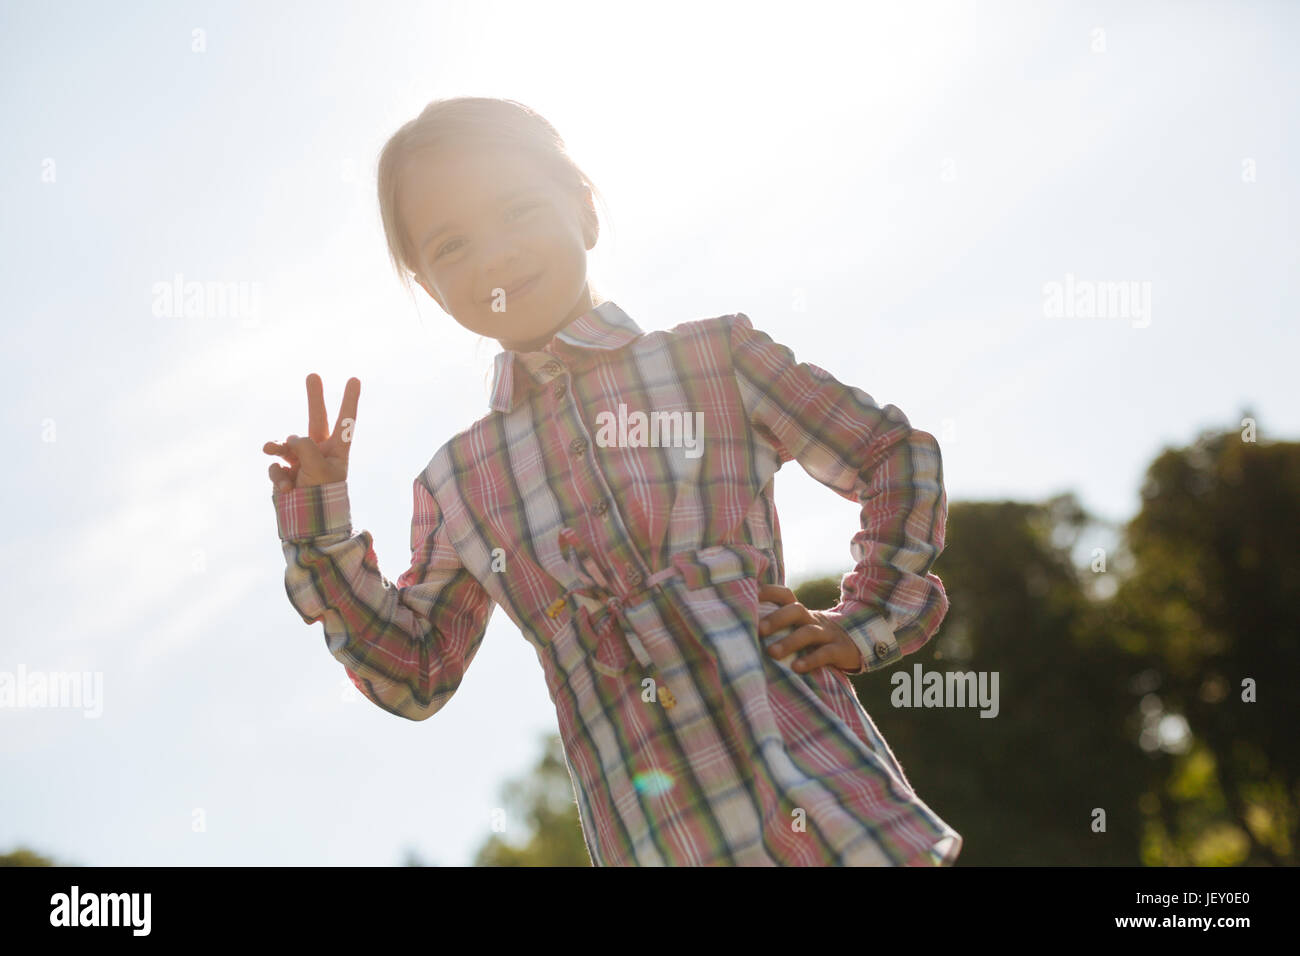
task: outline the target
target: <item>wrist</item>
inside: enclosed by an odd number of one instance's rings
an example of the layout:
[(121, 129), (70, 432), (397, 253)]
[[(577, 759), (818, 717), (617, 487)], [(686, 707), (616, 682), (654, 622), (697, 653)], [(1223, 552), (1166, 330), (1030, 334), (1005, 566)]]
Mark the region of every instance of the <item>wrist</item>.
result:
[(844, 672), (856, 675), (887, 666), (901, 657), (894, 632), (887, 619), (877, 611), (865, 604), (854, 607), (842, 607), (821, 612), (831, 621), (842, 629), (857, 648), (861, 657), (859, 669)]
[(282, 541), (305, 540), (329, 534), (351, 535), (350, 505), (346, 481), (341, 481), (295, 488), (288, 492), (274, 491), (272, 496), (275, 505), (279, 535)]

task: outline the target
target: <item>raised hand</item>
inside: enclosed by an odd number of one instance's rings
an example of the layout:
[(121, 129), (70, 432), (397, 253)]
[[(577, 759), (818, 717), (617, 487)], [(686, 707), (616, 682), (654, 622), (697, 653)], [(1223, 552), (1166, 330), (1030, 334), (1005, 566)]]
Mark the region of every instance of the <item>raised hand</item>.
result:
[(347, 381), (337, 420), (332, 433), (328, 428), (322, 382), (318, 374), (312, 373), (306, 379), (309, 416), (308, 437), (289, 435), (283, 443), (267, 442), (262, 449), (267, 454), (282, 457), (289, 463), (288, 467), (273, 462), (268, 471), (273, 486), (282, 493), (301, 488), (345, 480), (360, 391), (360, 380), (354, 377)]

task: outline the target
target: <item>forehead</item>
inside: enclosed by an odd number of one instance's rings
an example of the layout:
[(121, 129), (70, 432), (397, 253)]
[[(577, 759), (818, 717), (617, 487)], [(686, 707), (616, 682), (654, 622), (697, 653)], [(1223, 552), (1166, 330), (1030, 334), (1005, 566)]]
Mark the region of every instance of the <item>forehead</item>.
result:
[(535, 162), (515, 151), (492, 147), (454, 148), (417, 152), (407, 159), (400, 173), (398, 195), (410, 241), (417, 249), (432, 229), (470, 225), (480, 217), (490, 215), (499, 204), (501, 194), (514, 190), (551, 191), (556, 187)]

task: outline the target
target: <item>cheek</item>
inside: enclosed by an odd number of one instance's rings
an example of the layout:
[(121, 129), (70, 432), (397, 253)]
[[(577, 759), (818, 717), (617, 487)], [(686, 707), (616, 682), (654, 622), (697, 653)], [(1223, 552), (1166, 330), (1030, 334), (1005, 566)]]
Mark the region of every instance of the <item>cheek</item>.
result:
[(441, 264), (433, 268), (431, 273), (433, 278), (432, 287), (437, 292), (448, 302), (457, 302), (467, 298), (471, 295), (470, 287), (465, 280), (468, 273), (463, 262), (459, 261)]
[(564, 248), (566, 244), (573, 243), (576, 237), (580, 237), (581, 232), (577, 224), (564, 219), (555, 213), (549, 213), (537, 217), (526, 225), (524, 232), (530, 239), (545, 243), (548, 249), (554, 250)]

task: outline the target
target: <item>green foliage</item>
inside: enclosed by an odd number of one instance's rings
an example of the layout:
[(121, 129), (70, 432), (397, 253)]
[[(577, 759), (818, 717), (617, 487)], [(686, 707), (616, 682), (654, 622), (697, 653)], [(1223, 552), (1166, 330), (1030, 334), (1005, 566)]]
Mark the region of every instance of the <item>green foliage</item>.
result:
[[(1203, 434), (1191, 448), (1164, 451), (1150, 467), (1142, 490), (1143, 507), (1127, 530), (1137, 566), (1112, 603), (1116, 621), (1143, 638), (1142, 649), (1155, 663), (1148, 704), (1158, 714), (1179, 714), (1186, 720), (1195, 747), (1162, 761), (1150, 778), (1146, 813), (1150, 835), (1144, 844), (1147, 863), (1293, 865), (1297, 862), (1297, 819), (1300, 815), (1300, 751), (1294, 730), (1300, 707), (1300, 687), (1293, 677), (1300, 660), (1300, 557), (1294, 535), (1300, 524), (1300, 444), (1246, 441), (1238, 431)], [(1251, 685), (1256, 699), (1246, 700)]]
[(37, 866), (54, 866), (58, 865), (55, 861), (23, 846), (18, 846), (9, 852), (0, 855), (0, 867)]
[(558, 734), (545, 739), (543, 755), (529, 776), (505, 785), (503, 799), (508, 821), (523, 820), (528, 833), (522, 843), (516, 844), (496, 834), (492, 835), (479, 850), (473, 864), (477, 866), (591, 866), (591, 861), (582, 835), (575, 795)]
[[(1105, 532), (1068, 494), (1038, 506), (1006, 502), (956, 504), (950, 510), (946, 549), (934, 569), (944, 581), (953, 606), (931, 645), (891, 669), (923, 667), (1000, 672), (1001, 713), (989, 720), (972, 710), (892, 708), (887, 671), (854, 678), (860, 698), (901, 761), (919, 795), (967, 838), (959, 864), (1294, 865), (1299, 794), (1294, 728), (1300, 693), (1294, 680), (1300, 619), (1300, 558), (1289, 530), (1300, 527), (1300, 445), (1250, 443), (1236, 431), (1202, 436), (1191, 448), (1166, 451), (1150, 466), (1141, 509), (1106, 552), (1074, 557), (1071, 551), (1088, 533)], [(1093, 832), (1088, 825), (1093, 807), (1106, 811), (1106, 832)], [(1258, 703), (1244, 702), (1242, 684), (1250, 678), (1259, 686)]]

